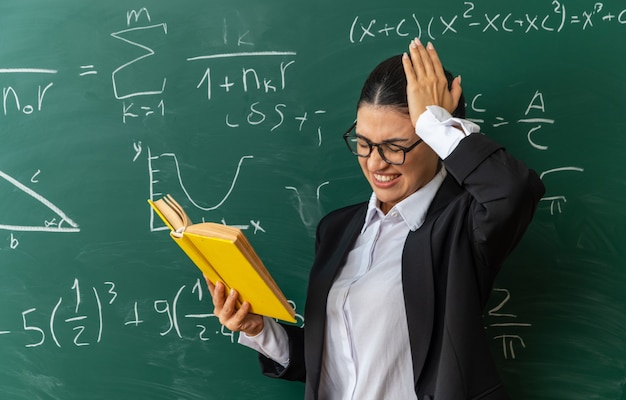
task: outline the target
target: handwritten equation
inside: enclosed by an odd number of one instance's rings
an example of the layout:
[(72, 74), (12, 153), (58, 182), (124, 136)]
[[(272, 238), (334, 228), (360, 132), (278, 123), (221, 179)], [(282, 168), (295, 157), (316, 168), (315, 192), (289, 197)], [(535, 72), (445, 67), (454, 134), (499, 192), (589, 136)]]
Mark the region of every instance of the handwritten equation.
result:
[[(236, 98), (236, 111), (225, 111), (222, 129), (232, 130), (242, 127), (265, 127), (269, 133), (282, 129), (286, 132), (300, 134), (307, 131), (312, 134), (318, 147), (322, 145), (322, 123), (320, 119), (327, 112), (322, 108), (316, 108), (309, 111), (281, 100), (267, 101), (267, 97), (273, 94), (288, 91), (290, 84), (290, 73), (296, 66), (297, 51), (253, 51), (255, 44), (247, 39), (249, 31), (237, 36), (236, 44), (239, 51), (194, 55), (179, 61), (199, 65), (196, 90), (203, 94), (206, 102), (223, 102), (224, 96)], [(154, 22), (149, 9), (143, 8), (126, 12), (125, 27), (110, 34), (111, 38), (125, 45), (119, 49), (132, 50), (133, 56), (116, 67), (110, 72), (112, 96), (121, 106), (120, 116), (123, 124), (145, 121), (152, 118), (165, 118), (167, 114), (167, 100), (168, 76), (141, 79), (152, 71), (158, 71), (159, 55), (154, 43), (167, 42), (169, 30), (167, 22)], [(33, 82), (37, 83), (34, 101), (24, 101), (24, 97), (31, 98), (30, 93), (23, 93), (10, 84), (3, 87), (3, 114), (8, 117), (18, 113), (29, 116), (34, 113), (45, 111), (46, 96), (54, 96), (55, 79), (59, 74), (59, 69), (28, 67), (0, 69), (0, 75), (19, 75), (32, 77)], [(174, 183), (182, 189), (190, 202), (200, 210), (208, 211), (217, 209), (227, 200), (235, 186), (244, 161), (247, 166), (255, 155), (245, 154), (240, 157), (230, 188), (226, 188), (223, 199), (207, 207), (200, 206), (185, 188), (176, 154), (164, 153), (156, 156), (140, 141), (133, 141), (134, 163), (141, 154), (147, 154), (150, 185), (149, 199), (154, 199), (168, 192), (156, 189), (157, 183), (165, 183), (157, 178), (160, 170), (152, 166), (163, 160), (173, 161), (178, 182)], [(61, 217), (45, 222), (47, 231), (78, 232), (78, 225), (51, 203), (45, 203)], [(100, 69), (94, 63), (85, 63), (78, 66), (77, 75), (83, 79), (93, 79), (100, 75)], [(13, 230), (26, 230), (27, 226), (2, 224), (0, 220), (0, 229)], [(253, 225), (256, 232), (262, 229), (259, 221), (251, 220), (249, 224), (239, 224), (245, 229)], [(224, 21), (224, 45), (230, 44), (230, 37), (227, 21)], [(250, 99), (252, 92), (259, 96), (242, 109), (240, 98)], [(7, 176), (7, 180), (35, 197), (34, 191), (16, 183)], [(164, 229), (155, 225), (152, 213), (150, 223), (150, 231)], [(11, 247), (16, 248), (19, 243), (18, 238), (11, 236)], [(62, 223), (71, 224), (70, 228), (61, 227)], [(233, 60), (242, 60), (239, 65)]]
[(571, 3), (554, 0), (550, 3), (545, 3), (548, 7), (544, 11), (514, 12), (504, 10), (483, 10), (477, 2), (466, 1), (461, 4), (463, 8), (456, 13), (452, 12), (445, 15), (427, 16), (415, 12), (409, 16), (394, 20), (381, 20), (374, 17), (355, 16), (348, 31), (349, 43), (362, 43), (379, 38), (398, 37), (409, 38), (418, 37), (433, 40), (453, 35), (460, 35), (469, 32), (509, 34), (556, 33), (569, 29), (591, 30), (601, 24), (615, 24), (626, 27), (626, 7), (611, 9), (602, 2), (589, 2), (586, 8), (581, 9), (579, 3), (569, 8)]
[[(61, 348), (97, 345), (106, 341), (110, 331), (141, 329), (143, 335), (165, 336), (183, 339), (193, 339), (201, 341), (209, 341), (213, 337), (227, 337), (232, 344), (235, 340), (235, 334), (220, 324), (215, 315), (209, 312), (197, 312), (198, 309), (212, 310), (213, 305), (204, 285), (199, 278), (193, 285), (182, 285), (165, 297), (148, 300), (124, 300), (127, 310), (112, 310), (125, 295), (113, 281), (105, 281), (100, 284), (84, 287), (79, 279), (74, 279), (72, 284), (67, 286), (65, 295), (58, 298), (53, 306), (27, 308), (21, 311), (21, 326), (8, 329), (0, 320), (0, 338), (13, 334), (20, 334), (24, 339), (24, 346), (30, 348), (51, 345)], [(497, 303), (489, 308), (485, 317), (485, 329), (492, 333), (491, 338), (501, 344), (503, 358), (508, 359), (516, 359), (518, 352), (527, 347), (522, 334), (533, 325), (518, 319), (518, 315), (509, 311), (511, 296), (509, 289), (493, 288), (492, 299)], [(296, 312), (296, 319), (301, 327), (304, 323), (304, 317)], [(144, 324), (153, 328), (151, 332), (143, 328)], [(288, 302), (297, 310), (294, 301)], [(126, 318), (119, 318), (119, 314), (124, 314)]]
[[(53, 306), (27, 308), (21, 312), (21, 326), (9, 330), (0, 320), (0, 337), (18, 333), (24, 340), (23, 346), (31, 348), (50, 345), (60, 348), (96, 345), (106, 341), (109, 330), (132, 329), (140, 329), (144, 326), (159, 327), (155, 330), (147, 332), (143, 330), (142, 334), (208, 341), (215, 335), (227, 337), (231, 343), (235, 341), (235, 334), (220, 324), (214, 314), (206, 312), (193, 312), (198, 310), (213, 310), (212, 302), (204, 285), (199, 278), (193, 285), (182, 285), (166, 297), (152, 300), (131, 300), (132, 305), (129, 309), (121, 311), (127, 316), (121, 319), (115, 317), (120, 311), (110, 309), (117, 306), (124, 294), (113, 281), (106, 281), (86, 288), (78, 279), (74, 279), (73, 283), (67, 287), (67, 294), (58, 298)], [(296, 318), (301, 325), (304, 321), (303, 317), (297, 313)], [(295, 310), (295, 302), (289, 301)], [(186, 309), (194, 309), (186, 313)]]
[[(474, 112), (476, 117), (468, 119), (480, 125), (484, 130), (495, 129), (512, 124), (517, 124), (524, 127), (527, 141), (532, 148), (540, 152), (544, 152), (549, 150), (549, 146), (542, 143), (541, 139), (542, 130), (547, 126), (553, 126), (556, 121), (547, 114), (546, 107), (546, 103), (543, 93), (539, 90), (535, 90), (534, 93), (529, 92), (529, 100), (524, 112), (513, 118), (509, 118), (491, 113), (485, 108), (481, 106), (484, 94), (480, 93), (472, 96), (470, 101), (468, 101), (468, 108)], [(549, 211), (551, 215), (563, 213), (563, 204), (567, 202), (567, 198), (565, 194), (561, 193), (549, 193), (550, 185), (545, 180), (545, 178), (553, 178), (565, 173), (584, 173), (584, 167), (573, 165), (565, 165), (563, 166), (556, 166), (547, 170), (541, 171), (539, 174), (545, 185), (548, 189), (548, 194), (540, 200), (549, 204)], [(489, 119), (483, 118), (479, 118), (483, 115), (489, 115)]]
[[(296, 63), (297, 51), (286, 50), (254, 51), (255, 44), (247, 38), (249, 31), (237, 36), (237, 47), (242, 51), (193, 55), (184, 60), (199, 66), (196, 89), (202, 92), (204, 101), (208, 103), (223, 103), (229, 98), (235, 98), (234, 111), (227, 110), (223, 115), (223, 129), (229, 130), (244, 127), (264, 127), (269, 133), (281, 130), (300, 134), (304, 131), (315, 136), (318, 148), (323, 142), (323, 129), (320, 118), (326, 114), (325, 108), (318, 108), (308, 111), (298, 106), (291, 106), (281, 99), (271, 100), (277, 94), (284, 93), (289, 90), (292, 70), (297, 67)], [(115, 97), (123, 102), (123, 123), (127, 123), (132, 118), (155, 116), (165, 117), (165, 106), (163, 98), (168, 78), (164, 77), (156, 89), (126, 89), (122, 96), (116, 77), (127, 68), (150, 68), (149, 59), (156, 51), (144, 44), (126, 38), (127, 34), (139, 30), (152, 30), (155, 36), (165, 36), (167, 32), (167, 23), (151, 24), (150, 13), (145, 7), (139, 11), (127, 15), (127, 25), (136, 25), (115, 33), (110, 36), (143, 50), (144, 54), (127, 62), (115, 70), (112, 77)], [(153, 200), (169, 192), (156, 187), (171, 187), (173, 182), (164, 182), (158, 178), (159, 172), (174, 170), (179, 181), (173, 185), (183, 191), (190, 204), (201, 211), (214, 211), (225, 203), (235, 188), (239, 176), (247, 168), (253, 168), (254, 154), (243, 154), (239, 159), (230, 185), (224, 192), (223, 197), (210, 206), (201, 206), (186, 189), (176, 154), (169, 152), (154, 155), (148, 146), (147, 153), (150, 188), (149, 198)], [(251, 219), (250, 223), (235, 225), (244, 230), (254, 226), (254, 233), (264, 232), (258, 220)], [(145, 100), (147, 96), (153, 97), (149, 102), (157, 105), (156, 110), (147, 103), (138, 108), (145, 111), (142, 115), (131, 110), (136, 109), (136, 102)], [(165, 229), (165, 226), (155, 226), (155, 216), (151, 211), (150, 222), (150, 231)], [(223, 31), (224, 45), (229, 43), (228, 24), (225, 20)], [(134, 142), (135, 161), (143, 149), (141, 142)], [(310, 229), (310, 223), (303, 215), (303, 209), (300, 205), (298, 212), (305, 226)], [(258, 98), (249, 100), (251, 93)]]
[[(313, 122), (311, 117), (326, 114), (325, 109), (303, 110), (297, 105), (290, 105), (280, 100), (271, 102), (266, 98), (270, 95), (289, 91), (291, 70), (296, 68), (297, 51), (288, 50), (275, 50), (255, 51), (255, 43), (245, 39), (249, 31), (237, 37), (237, 51), (205, 54), (189, 56), (183, 61), (199, 66), (196, 89), (203, 93), (207, 103), (224, 100), (224, 96), (249, 98), (255, 92), (259, 98), (252, 101), (242, 108), (239, 103), (230, 111), (226, 111), (223, 116), (223, 128), (234, 129), (244, 126), (253, 127), (266, 127), (270, 133), (284, 126), (288, 120), (295, 123), (298, 132), (302, 132), (306, 125), (315, 124), (312, 131), (321, 146), (322, 138), (322, 127), (319, 122)], [(122, 101), (122, 122), (126, 123), (133, 119), (143, 119), (153, 116), (166, 116), (164, 95), (167, 87), (167, 77), (162, 77), (157, 86), (137, 87), (137, 80), (126, 80), (124, 84), (120, 78), (125, 74), (136, 76), (138, 71), (151, 71), (158, 62), (155, 58), (156, 51), (146, 43), (128, 37), (137, 31), (149, 32), (155, 37), (144, 39), (158, 39), (165, 40), (168, 30), (165, 21), (154, 25), (147, 7), (127, 13), (127, 28), (111, 34), (113, 38), (120, 40), (144, 53), (115, 68), (112, 74), (112, 84), (115, 98)], [(230, 42), (228, 25), (226, 21), (223, 28), (225, 45)], [(295, 126), (290, 126), (287, 130), (292, 131)]]
[[(498, 303), (489, 309), (485, 318), (485, 329), (490, 332), (494, 331), (491, 338), (502, 346), (502, 354), (505, 359), (516, 359), (516, 349), (519, 351), (526, 348), (526, 344), (522, 336), (526, 330), (532, 327), (531, 323), (521, 321), (517, 319), (519, 316), (508, 311), (509, 306), (507, 305), (511, 299), (511, 294), (509, 290), (501, 288), (493, 288), (492, 297)], [(506, 305), (507, 310), (504, 310)]]
[[(301, 135), (319, 147), (323, 145), (327, 110), (325, 106), (303, 105), (297, 99), (297, 84), (301, 72), (299, 62), (300, 52), (292, 48), (278, 48), (259, 50), (252, 31), (243, 29), (234, 35), (227, 19), (223, 19), (221, 42), (228, 51), (201, 52), (193, 50), (175, 62), (188, 66), (192, 73), (189, 88), (194, 96), (190, 101), (200, 107), (211, 107), (211, 113), (219, 122), (207, 136), (216, 131), (247, 130), (251, 128), (273, 134)], [(626, 8), (610, 6), (602, 2), (591, 2), (584, 5), (555, 0), (536, 8), (522, 7), (523, 11), (508, 11), (505, 4), (485, 10), (480, 3), (469, 1), (459, 2), (458, 10), (445, 11), (445, 15), (425, 15), (417, 12), (394, 20), (384, 20), (378, 17), (359, 15), (351, 19), (343, 40), (353, 44), (363, 44), (378, 38), (397, 37), (427, 37), (431, 40), (475, 31), (487, 34), (503, 34), (558, 33), (572, 28), (584, 32), (606, 25), (626, 25)], [(77, 64), (73, 73), (80, 79), (97, 79), (103, 75), (110, 80), (111, 99), (119, 104), (119, 114), (112, 116), (125, 125), (139, 126), (152, 119), (167, 120), (170, 107), (171, 79), (160, 69), (163, 58), (171, 59), (167, 45), (172, 35), (167, 21), (155, 19), (148, 8), (144, 7), (120, 15), (120, 26), (108, 35), (120, 52), (128, 56), (103, 74), (102, 68), (91, 60)], [(0, 78), (2, 82), (2, 112), (5, 117), (23, 116), (30, 118), (45, 111), (49, 103), (57, 101), (66, 81), (57, 81), (60, 76), (71, 76), (58, 68), (40, 65), (0, 66)], [(219, 164), (232, 165), (233, 175), (230, 186), (222, 188), (221, 197), (207, 206), (203, 206), (187, 192), (176, 155), (166, 149), (156, 156), (144, 141), (132, 140), (133, 161), (148, 159), (149, 199), (167, 193), (167, 185), (175, 185), (183, 190), (191, 204), (204, 211), (217, 209), (225, 204), (236, 187), (239, 176), (254, 168), (256, 154), (247, 151)], [(475, 94), (467, 104), (473, 112), (475, 122), (494, 129), (513, 124), (524, 127), (529, 145), (539, 152), (551, 151), (542, 139), (547, 127), (553, 126), (556, 120), (548, 114), (542, 91), (536, 90), (529, 95), (528, 107), (517, 117), (494, 116), (481, 103), (488, 93)], [(31, 183), (25, 184), (0, 171), (0, 178), (45, 206), (52, 214), (37, 224), (0, 222), (0, 231), (80, 232), (79, 225), (69, 215), (43, 196), (36, 188), (41, 170), (34, 167)], [(315, 182), (284, 182), (285, 195), (293, 200), (295, 211), (306, 228), (311, 232), (321, 212), (318, 189), (316, 199), (305, 194), (333, 182), (318, 178)], [(546, 185), (563, 174), (584, 173), (583, 165), (556, 165), (539, 173)], [(567, 199), (566, 193), (548, 193), (541, 201), (547, 203), (551, 214), (562, 213)], [(176, 174), (178, 182), (165, 182), (158, 177), (161, 170), (156, 164), (164, 165)], [(234, 221), (237, 225), (263, 232), (260, 221), (247, 217), (248, 222)], [(26, 89), (6, 77), (17, 75), (25, 78)], [(19, 245), (19, 240), (12, 232), (8, 240), (13, 250)], [(164, 228), (155, 224), (151, 214), (150, 231)], [(193, 164), (193, 160), (186, 160), (185, 164)], [(269, 140), (280, 140), (272, 135)]]
[[(171, 57), (157, 51), (154, 43), (166, 44), (169, 32), (167, 22), (154, 23), (149, 10), (145, 7), (138, 10), (131, 10), (126, 13), (126, 25), (123, 29), (110, 33), (111, 37), (124, 45), (119, 49), (132, 50), (133, 56), (112, 70), (110, 75), (113, 98), (121, 103), (120, 118), (124, 124), (134, 120), (145, 122), (146, 118), (165, 117), (168, 109), (166, 97), (168, 86), (168, 76), (154, 77), (154, 72), (160, 64), (159, 57)], [(196, 89), (204, 93), (207, 102), (222, 100), (219, 95), (238, 96), (254, 93), (264, 96), (287, 91), (290, 85), (290, 73), (296, 66), (297, 51), (288, 50), (255, 51), (255, 43), (244, 40), (247, 32), (237, 38), (237, 51), (192, 55), (178, 61), (182, 63), (192, 63), (199, 66)], [(321, 121), (315, 121), (314, 116), (326, 114), (322, 107), (304, 111), (300, 105), (277, 101), (270, 103), (260, 100), (250, 102), (245, 108), (237, 106), (235, 111), (225, 113), (223, 117), (223, 127), (232, 129), (244, 126), (266, 126), (269, 132), (276, 131), (288, 121), (295, 123), (287, 129), (302, 132), (308, 125), (315, 124), (311, 131), (321, 146), (322, 136)], [(59, 69), (25, 66), (14, 68), (0, 68), (0, 75), (21, 75), (32, 76), (34, 81), (44, 80), (37, 87), (34, 94), (22, 93), (13, 85), (3, 86), (2, 109), (5, 116), (16, 112), (28, 115), (43, 111), (46, 98), (54, 92), (55, 84), (54, 77), (59, 75)], [(77, 66), (77, 75), (85, 79), (94, 79), (100, 72), (96, 64), (86, 63)], [(229, 44), (229, 31), (226, 21), (224, 27), (224, 45)], [(23, 101), (24, 96), (35, 99), (27, 102)], [(234, 60), (242, 60), (238, 66)], [(141, 40), (136, 37), (140, 33)]]

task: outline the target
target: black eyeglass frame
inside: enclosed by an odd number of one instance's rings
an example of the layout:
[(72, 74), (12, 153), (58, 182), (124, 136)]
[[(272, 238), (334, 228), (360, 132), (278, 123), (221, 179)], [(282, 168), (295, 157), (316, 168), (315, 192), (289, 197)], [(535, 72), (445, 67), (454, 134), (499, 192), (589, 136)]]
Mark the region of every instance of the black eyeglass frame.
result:
[[(344, 133), (343, 138), (351, 153), (359, 157), (366, 158), (370, 156), (372, 152), (374, 147), (377, 147), (379, 154), (384, 161), (389, 164), (394, 165), (403, 165), (406, 160), (406, 153), (412, 150), (424, 141), (420, 138), (417, 142), (408, 147), (401, 146), (393, 143), (375, 143), (368, 140), (368, 139), (357, 134), (356, 133), (357, 137), (363, 140), (368, 144), (369, 150), (367, 155), (361, 155), (354, 151), (350, 145), (349, 141), (349, 137), (352, 132), (356, 126), (356, 122), (354, 122), (348, 130)], [(403, 152), (403, 159), (401, 163), (393, 162), (389, 161), (385, 156), (382, 147), (382, 145), (392, 146)]]

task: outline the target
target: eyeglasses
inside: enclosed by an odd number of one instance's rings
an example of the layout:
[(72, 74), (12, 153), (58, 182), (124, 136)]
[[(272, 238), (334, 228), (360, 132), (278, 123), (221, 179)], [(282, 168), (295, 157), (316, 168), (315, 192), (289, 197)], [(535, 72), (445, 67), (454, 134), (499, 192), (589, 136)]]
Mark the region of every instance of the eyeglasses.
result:
[(374, 143), (363, 137), (357, 134), (354, 130), (356, 126), (356, 121), (343, 136), (344, 139), (350, 151), (359, 157), (365, 158), (370, 156), (374, 147), (377, 147), (379, 154), (383, 160), (389, 164), (396, 165), (402, 165), (405, 161), (406, 154), (413, 149), (424, 140), (420, 139), (409, 147), (406, 147), (391, 143), (384, 142), (380, 143)]

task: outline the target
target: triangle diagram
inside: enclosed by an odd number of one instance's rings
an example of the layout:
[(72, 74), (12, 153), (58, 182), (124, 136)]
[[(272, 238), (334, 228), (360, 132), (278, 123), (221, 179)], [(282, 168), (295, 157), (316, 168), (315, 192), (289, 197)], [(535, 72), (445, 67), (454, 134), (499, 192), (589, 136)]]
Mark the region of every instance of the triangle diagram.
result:
[[(79, 232), (80, 230), (77, 224), (61, 210), (51, 202), (39, 194), (2, 171), (0, 171), (0, 184), (3, 184), (3, 180), (9, 184), (9, 190), (5, 192), (0, 186), (0, 193), (3, 193), (0, 202), (0, 210), (3, 210), (0, 216), (0, 230), (21, 231), (56, 232)], [(35, 212), (35, 207), (29, 207), (24, 214), (24, 204), (30, 204), (23, 201), (23, 193), (40, 203)], [(16, 220), (9, 221), (12, 217)], [(36, 213), (40, 212), (41, 217)]]

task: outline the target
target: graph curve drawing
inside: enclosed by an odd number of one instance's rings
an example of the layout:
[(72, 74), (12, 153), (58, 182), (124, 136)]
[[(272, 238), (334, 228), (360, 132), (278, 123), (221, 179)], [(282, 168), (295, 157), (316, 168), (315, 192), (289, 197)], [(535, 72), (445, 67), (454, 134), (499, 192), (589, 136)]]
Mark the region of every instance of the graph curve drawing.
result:
[[(194, 200), (185, 186), (183, 180), (181, 170), (177, 156), (173, 153), (163, 153), (159, 155), (153, 155), (150, 148), (148, 146), (148, 168), (150, 179), (150, 191), (149, 198), (154, 201), (158, 197), (168, 193), (155, 190), (155, 186), (161, 181), (155, 176), (162, 171), (155, 166), (157, 162), (164, 162), (172, 164), (174, 170), (177, 178), (176, 183), (182, 190), (185, 196), (192, 205), (198, 209), (204, 211), (212, 211), (217, 209), (225, 203), (231, 194), (235, 187), (244, 162), (246, 160), (255, 158), (253, 155), (247, 155), (241, 156), (238, 162), (229, 188), (221, 200), (216, 204), (208, 207), (202, 206)], [(166, 225), (159, 226), (155, 225), (154, 211), (150, 210), (150, 230), (151, 232), (169, 229)]]
[(2, 224), (0, 219), (0, 230), (21, 231), (44, 232), (80, 232), (79, 225), (75, 222), (60, 209), (47, 199), (9, 175), (0, 170), (0, 178), (6, 181), (34, 199), (46, 207), (61, 219), (57, 222), (44, 222), (41, 226), (35, 225), (14, 225)]

